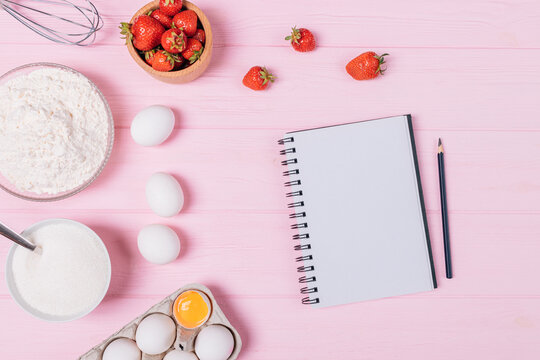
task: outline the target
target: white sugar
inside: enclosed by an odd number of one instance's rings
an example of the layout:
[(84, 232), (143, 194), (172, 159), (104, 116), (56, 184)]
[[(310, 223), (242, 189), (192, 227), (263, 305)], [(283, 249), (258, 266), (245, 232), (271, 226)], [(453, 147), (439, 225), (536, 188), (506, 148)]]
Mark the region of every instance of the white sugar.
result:
[(55, 316), (74, 316), (87, 312), (100, 301), (108, 284), (109, 274), (109, 262), (107, 253), (99, 239), (90, 231), (83, 227), (68, 223), (54, 223), (38, 228), (26, 237), (41, 249), (41, 254), (19, 247), (15, 251), (13, 258), (13, 276), (16, 288), (22, 298), (28, 305), (42, 313)]

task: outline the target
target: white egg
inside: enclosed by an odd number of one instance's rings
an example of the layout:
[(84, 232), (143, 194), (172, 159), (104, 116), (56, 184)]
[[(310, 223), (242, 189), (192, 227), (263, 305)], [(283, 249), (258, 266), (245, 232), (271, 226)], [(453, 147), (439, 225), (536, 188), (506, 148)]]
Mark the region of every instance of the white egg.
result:
[(195, 341), (195, 350), (196, 354), (200, 360), (227, 360), (234, 350), (235, 343), (233, 335), (229, 329), (221, 325), (210, 325), (200, 331)]
[(136, 332), (136, 341), (137, 345), (142, 352), (149, 355), (157, 355), (165, 352), (171, 347), (176, 337), (176, 326), (172, 318), (164, 314), (158, 313), (154, 313), (144, 318), (138, 326)]
[(179, 350), (174, 350), (168, 353), (167, 353), (163, 360), (198, 360), (197, 356), (193, 353)]
[(175, 121), (175, 117), (173, 111), (167, 107), (159, 105), (153, 105), (142, 110), (136, 115), (131, 124), (131, 135), (135, 142), (144, 146), (155, 146), (164, 142), (170, 135), (174, 127)]
[(149, 179), (146, 185), (146, 195), (147, 201), (151, 209), (158, 215), (164, 217), (170, 217), (179, 213), (184, 205), (184, 195), (181, 187), (177, 180), (172, 176), (165, 173), (159, 172), (153, 174)]
[(119, 338), (109, 343), (102, 355), (102, 360), (141, 360), (141, 352), (134, 341), (130, 339), (126, 338)]
[(151, 224), (141, 229), (138, 235), (138, 247), (141, 254), (147, 261), (156, 264), (166, 264), (175, 260), (178, 256), (181, 248), (181, 244), (178, 236), (174, 230), (167, 226), (158, 224)]

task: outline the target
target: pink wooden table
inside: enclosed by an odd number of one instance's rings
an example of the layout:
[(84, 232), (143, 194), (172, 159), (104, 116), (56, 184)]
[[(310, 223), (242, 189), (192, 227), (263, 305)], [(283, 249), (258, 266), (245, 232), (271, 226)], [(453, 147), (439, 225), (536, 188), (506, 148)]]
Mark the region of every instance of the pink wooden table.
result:
[[(46, 61), (61, 63), (83, 72), (102, 89), (114, 113), (117, 137), (113, 155), (102, 176), (86, 191), (68, 200), (47, 204), (31, 203), (0, 193), (0, 218), (18, 230), (47, 217), (68, 217), (88, 224), (103, 237), (112, 257), (113, 277), (109, 294), (98, 309), (83, 319), (67, 324), (46, 324), (27, 315), (10, 299), (4, 280), (0, 281), (0, 359), (74, 359), (185, 282), (200, 282), (209, 286), (245, 341), (241, 359), (538, 359), (540, 355), (540, 127), (540, 2), (528, 0), (380, 1), (370, 0), (306, 1), (200, 0), (196, 3), (208, 14), (216, 36), (214, 59), (205, 76), (188, 85), (166, 85), (153, 80), (132, 62), (118, 34), (117, 23), (128, 20), (144, 1), (94, 1), (107, 23), (93, 47), (82, 48), (54, 45), (28, 31), (5, 13), (0, 13), (1, 72), (29, 62)], [(412, 112), (413, 116), (439, 287), (435, 292), (316, 310), (301, 305), (279, 162), (277, 139), (289, 130)], [(172, 106), (179, 120), (172, 138), (159, 148), (142, 148), (133, 142), (128, 131), (131, 120), (140, 108), (157, 103)], [(187, 207), (178, 217), (161, 219), (148, 210), (143, 191), (146, 179), (155, 171), (168, 171), (177, 176), (187, 191)], [(176, 262), (162, 267), (149, 264), (137, 253), (136, 234), (144, 224), (165, 223), (176, 229), (183, 239), (183, 252)], [(451, 231), (455, 279), (445, 280), (435, 150), (439, 135), (445, 142)], [(348, 60), (366, 50), (390, 53), (387, 75), (374, 81), (355, 82), (343, 71)], [(280, 79), (265, 93), (251, 92), (240, 83), (250, 65), (267, 65)], [(320, 46), (311, 54), (295, 53), (283, 39), (294, 24), (312, 29)], [(0, 244), (1, 274), (10, 243), (2, 240)]]

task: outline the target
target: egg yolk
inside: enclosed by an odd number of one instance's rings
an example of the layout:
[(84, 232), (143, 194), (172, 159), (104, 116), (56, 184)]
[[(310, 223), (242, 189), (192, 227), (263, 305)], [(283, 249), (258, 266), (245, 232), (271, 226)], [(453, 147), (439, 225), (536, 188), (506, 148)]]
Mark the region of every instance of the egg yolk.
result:
[(180, 294), (175, 301), (173, 307), (173, 314), (178, 323), (183, 327), (189, 329), (194, 329), (204, 324), (208, 320), (211, 310), (208, 298), (199, 292), (194, 290), (189, 290)]

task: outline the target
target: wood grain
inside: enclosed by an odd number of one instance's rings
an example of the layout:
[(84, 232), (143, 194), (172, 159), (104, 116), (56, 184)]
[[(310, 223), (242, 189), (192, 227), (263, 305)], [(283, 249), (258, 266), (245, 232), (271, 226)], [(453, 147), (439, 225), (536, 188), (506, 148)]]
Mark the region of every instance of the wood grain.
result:
[[(116, 132), (116, 145), (108, 164), (99, 179), (82, 193), (60, 202), (40, 204), (21, 201), (4, 193), (0, 194), (0, 209), (104, 209), (133, 211), (148, 210), (143, 188), (151, 174), (158, 171), (165, 171), (174, 174), (185, 187), (189, 203), (188, 212), (204, 212), (236, 210), (251, 211), (283, 211), (286, 201), (284, 194), (280, 149), (276, 141), (284, 135), (285, 130), (237, 129), (177, 129), (170, 139), (161, 146), (153, 148), (140, 147), (131, 140), (129, 129), (121, 129)], [(416, 130), (416, 139), (427, 210), (439, 211), (439, 195), (437, 173), (436, 142), (439, 136), (443, 137), (446, 147), (448, 206), (451, 212), (540, 212), (540, 164), (536, 159), (523, 155), (536, 153), (540, 145), (540, 139), (537, 132), (468, 131)]]
[[(194, 282), (228, 284), (221, 292), (228, 296), (259, 297), (284, 297), (296, 303), (299, 299), (296, 266), (293, 260), (296, 255), (292, 248), (296, 244), (291, 238), (292, 234), (288, 228), (290, 222), (285, 213), (255, 213), (231, 210), (209, 213), (186, 213), (172, 219), (164, 219), (152, 214), (148, 211), (116, 213), (110, 210), (60, 210), (49, 213), (45, 216), (38, 211), (4, 213), (3, 219), (17, 229), (25, 228), (28, 223), (50, 217), (67, 217), (85, 222), (101, 236), (109, 250), (113, 269), (112, 283), (109, 295), (113, 297), (127, 298), (148, 297), (173, 291), (185, 283)], [(476, 214), (450, 214), (451, 235), (456, 277), (451, 281), (444, 280), (444, 260), (439, 211), (428, 215), (437, 275), (440, 285), (436, 292), (417, 294), (410, 297), (433, 298), (540, 297), (540, 285), (536, 280), (540, 267), (536, 259), (540, 246), (536, 240), (540, 235), (540, 228), (532, 229), (529, 225), (540, 222), (540, 215)], [(146, 262), (138, 252), (136, 245), (138, 231), (145, 225), (152, 223), (162, 223), (173, 227), (182, 239), (183, 248), (177, 262), (167, 266), (157, 266)], [(0, 286), (0, 297), (7, 298), (9, 294), (3, 281)], [(0, 259), (6, 259), (9, 243), (0, 249)], [(0, 268), (0, 277), (4, 277), (4, 269)]]
[[(83, 49), (87, 56), (82, 56), (68, 47), (59, 47), (53, 52), (47, 52), (48, 46), (29, 47), (20, 45), (9, 46), (18, 56), (5, 58), (0, 64), (0, 73), (24, 63), (46, 61), (68, 65), (83, 73), (98, 85), (108, 99), (118, 127), (128, 127), (136, 113), (145, 106), (160, 103), (173, 107), (178, 114), (178, 128), (281, 129), (292, 130), (335, 122), (374, 118), (387, 115), (414, 113), (416, 129), (461, 130), (531, 130), (540, 131), (540, 123), (537, 119), (537, 95), (540, 91), (540, 70), (537, 66), (540, 50), (478, 50), (381, 48), (391, 54), (388, 58), (388, 70), (383, 78), (362, 82), (353, 80), (345, 71), (345, 63), (368, 48), (321, 48), (307, 55), (298, 53), (289, 47), (281, 48), (267, 47), (215, 48), (213, 59), (205, 75), (188, 85), (164, 84), (153, 80), (132, 61), (125, 46)], [(241, 80), (250, 67), (257, 64), (266, 65), (278, 78), (265, 93), (255, 92), (243, 87)]]
[[(241, 359), (472, 359), (536, 359), (540, 351), (540, 282), (536, 279), (540, 273), (540, 182), (538, 98), (540, 91), (540, 7), (537, 1), (521, 0), (392, 1), (388, 2), (345, 0), (330, 3), (321, 1), (201, 0), (194, 3), (206, 13), (213, 27), (215, 44), (212, 63), (202, 77), (184, 86), (157, 82), (134, 64), (119, 35), (118, 22), (128, 20), (146, 1), (94, 1), (106, 21), (94, 47), (80, 48), (53, 45), (29, 31), (5, 13), (0, 13), (1, 73), (28, 62), (51, 61), (73, 67), (93, 80), (107, 97), (116, 120), (116, 141), (111, 160), (98, 180), (81, 194), (60, 202), (44, 204), (26, 202), (0, 192), (0, 220), (19, 230), (48, 217), (67, 217), (88, 224), (103, 238), (111, 254), (113, 273), (110, 293), (94, 313), (71, 324), (47, 324), (27, 316), (10, 298), (4, 281), (0, 281), (1, 359), (44, 359), (75, 358), (186, 282), (201, 282), (209, 286), (245, 342)], [(412, 113), (439, 287), (436, 291), (315, 311), (300, 305), (289, 221), (277, 140), (290, 130), (405, 113)], [(154, 103), (173, 107), (178, 122), (171, 138), (158, 148), (144, 148), (134, 144), (128, 131), (132, 119), (139, 110)], [(149, 264), (139, 255), (135, 239), (140, 228), (153, 222), (171, 225), (182, 238), (183, 252), (176, 262), (162, 267)], [(144, 197), (145, 180), (155, 171), (168, 171), (178, 178), (186, 193), (186, 207), (180, 215), (166, 220), (151, 213)], [(437, 179), (436, 140), (441, 136), (445, 143), (449, 215), (455, 279), (445, 280)], [(390, 53), (385, 77), (363, 83), (352, 80), (343, 69), (349, 59), (367, 50)], [(253, 65), (267, 65), (279, 78), (266, 92), (256, 93), (241, 86), (242, 75)], [(318, 39), (318, 50), (308, 54), (295, 53), (283, 39), (293, 25), (309, 27)], [(0, 264), (4, 264), (10, 242), (0, 241)], [(32, 339), (30, 346), (20, 334)]]
[[(473, 355), (499, 360), (518, 358), (532, 359), (540, 352), (537, 325), (540, 320), (538, 313), (540, 299), (470, 298), (448, 299), (421, 299), (402, 297), (362, 303), (361, 309), (355, 305), (315, 312), (300, 305), (291, 305), (290, 299), (278, 297), (235, 297), (223, 296), (213, 287), (216, 298), (242, 336), (244, 344), (241, 357), (249, 359), (289, 359), (292, 355), (296, 359), (400, 359), (427, 358), (435, 355), (437, 359), (450, 360), (458, 358), (469, 358)], [(81, 354), (76, 349), (88, 349), (102, 340), (104, 334), (111, 333), (137, 315), (136, 309), (146, 309), (162, 298), (155, 296), (146, 298), (130, 299), (111, 299), (102, 304), (91, 317), (61, 326), (43, 323), (36, 326), (35, 320), (22, 315), (10, 299), (0, 299), (0, 315), (4, 318), (18, 315), (19, 327), (40, 346), (26, 346), (21, 357), (21, 349), (12, 346), (19, 338), (16, 332), (8, 331), (3, 334), (4, 344), (1, 355), (11, 359), (30, 359), (55, 358), (51, 343), (70, 344), (62, 349), (62, 358), (74, 358)], [(332, 338), (332, 346), (323, 345)]]
[[(288, 46), (284, 38), (294, 25), (308, 27), (313, 30), (320, 46), (329, 47), (411, 47), (434, 48), (510, 48), (540, 48), (540, 35), (537, 29), (539, 14), (537, 2), (529, 0), (507, 0), (501, 1), (479, 0), (454, 0), (451, 4), (443, 1), (419, 0), (383, 2), (376, 0), (365, 0), (360, 3), (356, 0), (341, 0), (330, 3), (308, 0), (289, 1), (285, 0), (275, 0), (269, 5), (265, 0), (231, 0), (226, 3), (213, 0), (199, 0), (193, 2), (206, 13), (216, 32), (216, 46), (248, 46), (252, 47), (267, 46)], [(126, 22), (146, 1), (128, 2), (99, 0), (94, 3), (104, 18), (105, 26), (98, 36), (98, 46), (121, 43), (117, 27), (121, 21)], [(6, 13), (0, 16), (0, 27), (14, 31), (18, 36), (5, 36), (1, 42), (8, 44), (47, 44), (46, 40), (29, 31)]]

